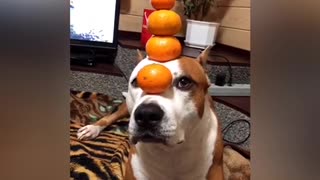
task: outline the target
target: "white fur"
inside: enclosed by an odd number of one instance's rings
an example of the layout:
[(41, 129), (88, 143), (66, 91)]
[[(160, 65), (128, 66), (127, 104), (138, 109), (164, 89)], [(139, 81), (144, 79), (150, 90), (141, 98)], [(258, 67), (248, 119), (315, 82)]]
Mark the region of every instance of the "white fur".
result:
[(92, 139), (96, 138), (99, 134), (105, 127), (98, 126), (94, 125), (87, 125), (83, 127), (78, 130), (77, 135), (77, 136), (79, 140)]
[(137, 154), (133, 154), (131, 163), (135, 177), (140, 180), (204, 180), (213, 160), (214, 145), (216, 140), (217, 130), (217, 120), (214, 114), (209, 107), (208, 102), (205, 107), (204, 116), (194, 128), (189, 132), (185, 142), (171, 147), (160, 144), (140, 143), (136, 144)]
[[(161, 121), (160, 132), (170, 137), (168, 140), (168, 145), (149, 143), (140, 143), (136, 144), (137, 154), (133, 154), (131, 163), (135, 177), (140, 180), (148, 179), (149, 180), (172, 180), (205, 179), (209, 168), (212, 164), (214, 147), (217, 133), (217, 119), (210, 107), (209, 101), (206, 99), (204, 111), (202, 118), (198, 117), (198, 112), (188, 91), (182, 91), (172, 87), (162, 94), (158, 95), (150, 95), (146, 94), (139, 88), (133, 88), (129, 82), (129, 88), (126, 100), (130, 115), (142, 103), (148, 103), (153, 102), (158, 103), (165, 113), (165, 118)], [(178, 60), (161, 63), (166, 66), (171, 72), (174, 79), (184, 74), (179, 65)], [(139, 70), (149, 63), (158, 63), (145, 58), (134, 69), (130, 78), (130, 82), (136, 77)], [(129, 136), (133, 136), (137, 128), (135, 120), (131, 115), (129, 123)], [(183, 141), (182, 145), (176, 143)]]
[[(152, 95), (146, 94), (139, 88), (133, 88), (129, 82), (127, 98), (126, 100), (130, 115), (141, 103), (148, 103), (153, 102), (158, 103), (165, 113), (165, 118), (162, 122), (160, 130), (164, 135), (171, 136), (168, 142), (170, 144), (175, 144), (180, 141), (184, 141), (184, 130), (185, 130), (192, 125), (188, 119), (196, 119), (198, 116), (197, 111), (188, 92), (181, 91), (174, 87), (168, 89), (167, 91), (160, 95)], [(165, 63), (160, 63), (167, 67), (171, 72), (174, 79), (180, 76), (184, 75), (177, 60), (173, 60)], [(136, 77), (140, 69), (149, 64), (159, 63), (146, 58), (140, 62), (133, 71), (130, 78), (130, 82)], [(129, 134), (133, 135), (137, 127), (133, 116), (131, 116), (129, 123)]]

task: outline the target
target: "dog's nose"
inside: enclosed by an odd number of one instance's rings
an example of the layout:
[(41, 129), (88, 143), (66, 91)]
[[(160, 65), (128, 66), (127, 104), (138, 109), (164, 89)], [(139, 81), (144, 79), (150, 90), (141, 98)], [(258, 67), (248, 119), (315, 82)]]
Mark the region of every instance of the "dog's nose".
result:
[(152, 103), (148, 104), (143, 104), (139, 105), (135, 111), (134, 116), (136, 122), (138, 126), (146, 128), (151, 128), (157, 125), (162, 119), (164, 115), (164, 111), (161, 109), (159, 105)]

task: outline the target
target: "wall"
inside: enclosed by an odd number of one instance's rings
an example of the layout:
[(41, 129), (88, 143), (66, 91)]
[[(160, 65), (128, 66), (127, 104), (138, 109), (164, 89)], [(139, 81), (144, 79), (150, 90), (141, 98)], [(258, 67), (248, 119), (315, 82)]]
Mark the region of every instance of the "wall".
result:
[[(211, 20), (218, 20), (221, 24), (217, 38), (217, 42), (242, 49), (250, 50), (250, 0), (219, 0), (217, 9), (212, 9), (206, 19)], [(153, 9), (150, 3), (150, 0), (121, 0), (121, 10), (119, 28), (120, 30), (136, 32), (141, 32), (143, 9)], [(180, 33), (177, 34), (177, 36), (184, 36), (185, 32), (185, 18), (183, 15), (183, 7), (180, 0), (178, 0), (173, 10), (180, 14), (183, 20), (183, 27)], [(217, 19), (212, 17), (218, 17)]]

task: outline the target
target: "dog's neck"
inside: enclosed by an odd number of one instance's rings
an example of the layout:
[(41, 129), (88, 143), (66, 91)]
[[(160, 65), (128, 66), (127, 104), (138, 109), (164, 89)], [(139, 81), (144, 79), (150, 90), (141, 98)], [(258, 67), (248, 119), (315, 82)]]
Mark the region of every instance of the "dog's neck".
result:
[(206, 98), (204, 113), (202, 117), (196, 125), (192, 129), (182, 144), (178, 144), (172, 147), (169, 147), (161, 144), (141, 143), (136, 144), (137, 154), (132, 156), (132, 165), (137, 179), (185, 179), (183, 180), (192, 179), (205, 179), (209, 168), (212, 163), (214, 147), (216, 139), (217, 129), (217, 119), (212, 109), (211, 108), (210, 101)]

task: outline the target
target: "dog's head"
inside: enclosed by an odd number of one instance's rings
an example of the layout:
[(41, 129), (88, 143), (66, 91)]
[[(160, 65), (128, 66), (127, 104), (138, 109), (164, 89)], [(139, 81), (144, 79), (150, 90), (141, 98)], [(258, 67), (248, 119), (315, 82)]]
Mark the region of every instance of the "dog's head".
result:
[(136, 77), (140, 69), (149, 64), (156, 63), (160, 63), (144, 58), (139, 54), (140, 61), (133, 71), (129, 80), (128, 91), (126, 99), (128, 109), (131, 116), (129, 126), (129, 136), (132, 143), (143, 142), (160, 142), (171, 146), (177, 144), (182, 143), (185, 139), (185, 132), (190, 131), (202, 117), (204, 112), (205, 100), (207, 92), (210, 82), (203, 67), (205, 64), (211, 47), (209, 47), (201, 53), (197, 59), (182, 57), (178, 59), (167, 62), (161, 64), (165, 66), (171, 71), (173, 79), (170, 87), (164, 92), (160, 94), (147, 94), (140, 88), (136, 80)]

